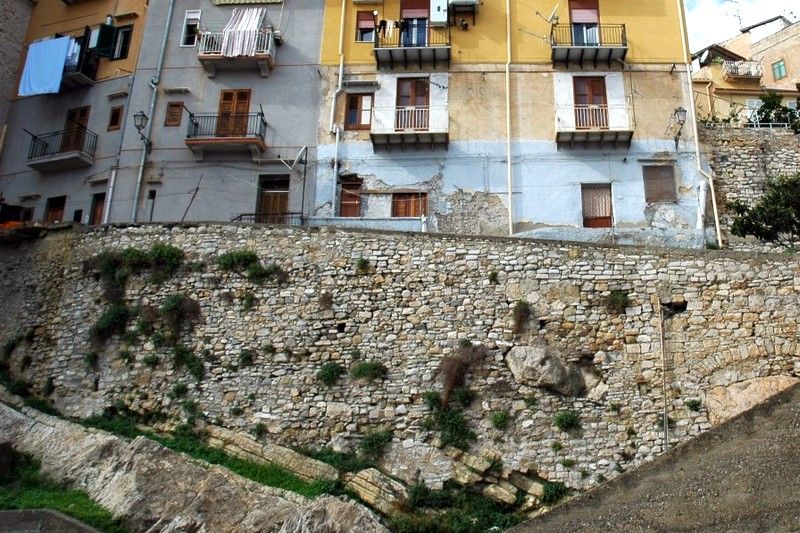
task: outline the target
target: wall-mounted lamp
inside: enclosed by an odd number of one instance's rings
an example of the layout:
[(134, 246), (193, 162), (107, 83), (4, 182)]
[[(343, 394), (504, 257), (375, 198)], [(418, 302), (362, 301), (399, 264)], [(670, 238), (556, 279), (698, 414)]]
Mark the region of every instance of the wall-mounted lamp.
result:
[(148, 137), (147, 137), (141, 132), (146, 126), (150, 118), (142, 111), (140, 111), (133, 115), (134, 121), (134, 125), (139, 135), (145, 146), (146, 153), (150, 153), (152, 146), (152, 144)]
[(683, 127), (687, 119), (688, 113), (686, 109), (680, 106), (676, 108), (673, 115), (674, 119), (680, 126), (674, 138), (676, 151), (678, 149), (680, 137), (681, 137)]

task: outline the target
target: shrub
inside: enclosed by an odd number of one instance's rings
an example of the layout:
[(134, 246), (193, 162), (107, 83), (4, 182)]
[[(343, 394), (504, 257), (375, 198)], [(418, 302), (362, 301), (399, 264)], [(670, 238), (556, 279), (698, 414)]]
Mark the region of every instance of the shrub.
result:
[(495, 429), (502, 430), (507, 429), (510, 420), (510, 416), (509, 412), (504, 410), (505, 411), (500, 411), (494, 412), (490, 414), (490, 421), (492, 425)]
[(688, 409), (695, 412), (700, 411), (700, 410), (702, 406), (702, 402), (701, 401), (696, 399), (691, 399), (693, 400), (688, 400), (684, 402), (684, 403)]
[(233, 406), (230, 410), (230, 414), (234, 416), (238, 416), (242, 415), (244, 411), (241, 407), (237, 406)]
[(187, 348), (181, 345), (176, 345), (173, 350), (173, 367), (176, 369), (180, 369), (185, 366), (190, 374), (198, 381), (201, 381), (204, 375), (204, 368), (202, 360), (195, 355)]
[(10, 393), (17, 396), (25, 397), (29, 395), (30, 384), (22, 380), (14, 380), (7, 384), (7, 388)]
[(528, 408), (532, 410), (536, 407), (537, 407), (538, 401), (537, 397), (532, 395), (524, 398), (523, 400)]
[(391, 443), (393, 435), (392, 431), (386, 430), (379, 431), (371, 432), (365, 435), (359, 445), (359, 448), (363, 455), (374, 460), (378, 459), (383, 453), (386, 447)]
[(254, 360), (254, 354), (252, 350), (244, 349), (240, 351), (238, 359), (240, 367), (244, 367), (251, 366)]
[(362, 275), (368, 274), (371, 266), (370, 263), (366, 258), (360, 257), (356, 263), (356, 273)]
[(160, 283), (170, 278), (180, 267), (184, 258), (183, 252), (179, 249), (173, 246), (163, 243), (155, 243), (149, 250), (148, 254), (152, 270), (151, 277), (152, 281), (156, 283)]
[(52, 395), (55, 390), (55, 387), (53, 378), (48, 378), (46, 381), (45, 385), (43, 387), (43, 392), (44, 396), (48, 396)]
[(127, 273), (133, 274), (150, 267), (151, 265), (151, 261), (149, 255), (145, 252), (136, 248), (126, 248), (119, 254), (120, 261)]
[(351, 376), (355, 379), (363, 379), (369, 382), (371, 382), (377, 379), (384, 379), (388, 371), (385, 365), (376, 361), (365, 361), (354, 366), (351, 370)]
[(568, 469), (572, 468), (575, 464), (575, 461), (571, 459), (564, 459), (560, 461), (560, 463), (563, 467)]
[(531, 309), (530, 305), (527, 301), (519, 300), (515, 304), (512, 310), (513, 318), (512, 334), (521, 334), (530, 319), (531, 313)]
[(558, 441), (554, 441), (551, 446), (552, 450), (557, 453), (563, 450), (563, 445), (562, 443)]
[(198, 302), (183, 293), (176, 293), (167, 297), (164, 302), (159, 311), (169, 331), (172, 342), (175, 342), (180, 335), (180, 331), (186, 323), (191, 324), (200, 316), (200, 306)]
[(92, 351), (85, 354), (84, 357), (84, 362), (87, 368), (87, 370), (91, 371), (96, 369), (98, 363), (99, 357), (96, 352)]
[(250, 267), (259, 263), (259, 260), (257, 254), (251, 250), (237, 250), (225, 253), (218, 257), (217, 262), (221, 269), (228, 271), (235, 271), (240, 272), (245, 270)]
[(622, 290), (611, 290), (606, 300), (606, 307), (609, 312), (616, 315), (625, 313), (626, 310), (629, 305), (629, 297), (627, 292)]
[(129, 308), (125, 304), (119, 303), (108, 305), (90, 330), (90, 334), (92, 341), (96, 344), (102, 344), (114, 334), (121, 334), (125, 332), (126, 327), (131, 315)]
[(557, 412), (554, 417), (554, 423), (561, 431), (568, 432), (576, 430), (580, 428), (580, 419), (577, 412), (569, 410)]
[(161, 331), (157, 331), (159, 330), (153, 332), (151, 339), (156, 347), (160, 347), (166, 344), (166, 338), (165, 334)]
[(159, 316), (159, 311), (157, 307), (146, 305), (139, 308), (139, 319), (137, 322), (137, 329), (140, 334), (144, 336), (150, 336), (155, 329), (155, 323)]
[(252, 433), (257, 440), (259, 440), (263, 437), (266, 432), (266, 428), (265, 424), (261, 423), (257, 423), (253, 428)]
[(563, 497), (568, 494), (569, 490), (567, 486), (562, 482), (557, 482), (545, 481), (543, 488), (543, 495), (541, 499), (541, 502), (546, 505), (551, 505), (556, 503)]
[(620, 403), (614, 402), (609, 405), (609, 409), (613, 412), (617, 414), (621, 413), (622, 406)]
[(467, 422), (462, 412), (457, 409), (446, 407), (435, 409), (433, 414), (428, 420), (428, 424), (431, 428), (439, 431), (442, 448), (450, 445), (463, 450), (467, 450), (471, 442), (476, 440), (476, 434), (468, 428)]
[(20, 369), (24, 371), (26, 369), (30, 367), (32, 363), (32, 357), (29, 355), (25, 355), (22, 359), (20, 363)]
[(18, 336), (8, 340), (4, 343), (2, 355), (4, 360), (8, 360), (11, 356), (21, 341), (20, 337)]
[(474, 345), (466, 339), (458, 346), (455, 356), (447, 356), (441, 359), (439, 370), (443, 385), (442, 398), (442, 404), (447, 405), (454, 390), (458, 387), (464, 386), (467, 373), (473, 365), (477, 364), (484, 358), (486, 353), (483, 346)]
[(147, 366), (151, 368), (154, 368), (159, 364), (160, 360), (158, 356), (154, 354), (146, 355), (143, 359), (143, 363)]
[(470, 389), (466, 387), (456, 387), (453, 392), (453, 397), (456, 403), (463, 408), (469, 408), (474, 401), (477, 396), (475, 392)]
[(343, 366), (335, 362), (327, 362), (321, 367), (316, 376), (319, 381), (328, 386), (334, 385), (345, 371)]
[(497, 284), (499, 283), (498, 274), (497, 272), (490, 272), (488, 276), (488, 279), (491, 284)]
[(256, 263), (247, 268), (246, 273), (247, 278), (256, 283), (261, 284), (267, 281), (275, 281), (281, 284), (285, 283), (288, 279), (288, 275), (277, 263), (272, 263), (264, 267), (260, 264)]
[(204, 366), (202, 360), (193, 355), (186, 363), (189, 374), (193, 376), (197, 382), (202, 380), (204, 376)]
[(330, 465), (343, 472), (356, 472), (376, 466), (366, 458), (360, 457), (353, 453), (337, 452), (329, 447), (324, 447), (319, 449), (296, 448), (297, 452)]
[(254, 306), (256, 301), (256, 298), (254, 294), (248, 291), (244, 296), (242, 301), (243, 309), (245, 313), (249, 312)]
[(423, 401), (429, 409), (433, 411), (441, 407), (442, 407), (442, 402), (441, 397), (439, 393), (435, 391), (428, 391), (423, 394)]
[(180, 398), (186, 395), (188, 391), (188, 386), (183, 383), (176, 383), (172, 388), (169, 394), (170, 398)]

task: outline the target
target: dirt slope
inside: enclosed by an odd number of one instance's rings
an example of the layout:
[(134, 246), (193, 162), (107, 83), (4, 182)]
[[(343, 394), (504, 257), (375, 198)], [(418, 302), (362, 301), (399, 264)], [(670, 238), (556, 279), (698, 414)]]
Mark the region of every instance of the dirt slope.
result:
[(673, 450), (652, 463), (629, 473), (547, 514), (517, 527), (515, 532), (558, 531), (800, 531), (800, 386), (796, 386), (690, 442)]

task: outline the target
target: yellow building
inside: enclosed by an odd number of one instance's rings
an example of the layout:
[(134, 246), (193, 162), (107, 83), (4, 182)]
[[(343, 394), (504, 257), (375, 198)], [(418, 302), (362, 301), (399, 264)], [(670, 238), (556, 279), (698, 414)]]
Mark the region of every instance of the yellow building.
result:
[(784, 105), (795, 108), (800, 97), (800, 22), (793, 23), (782, 17), (774, 17), (758, 24), (742, 29), (741, 34), (725, 42), (713, 45), (693, 54), (700, 67), (693, 76), (697, 115), (703, 120), (719, 120), (740, 124), (748, 122), (761, 104), (760, 97), (768, 91), (775, 91), (783, 97)]
[(681, 0), (574, 0), (567, 2), (447, 0), (325, 0), (321, 69), (324, 107), (321, 120), (319, 158), (330, 157), (331, 166), (321, 165), (316, 184), (316, 216), (343, 224), (401, 229), (503, 234), (625, 242), (655, 241), (683, 245), (701, 245), (698, 199), (705, 191), (696, 167), (693, 122), (684, 112), (692, 106), (683, 8)]

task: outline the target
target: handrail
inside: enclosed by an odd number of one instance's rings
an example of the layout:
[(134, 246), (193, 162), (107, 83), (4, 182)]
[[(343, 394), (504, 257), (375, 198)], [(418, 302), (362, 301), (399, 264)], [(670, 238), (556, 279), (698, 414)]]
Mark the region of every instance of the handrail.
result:
[(98, 135), (84, 126), (77, 126), (60, 130), (32, 136), (28, 156), (28, 160), (44, 158), (66, 153), (80, 152), (94, 158), (97, 145)]
[(627, 47), (627, 39), (626, 26), (622, 24), (554, 24), (551, 28), (551, 47), (578, 47), (583, 48), (606, 47)]
[[(198, 55), (223, 55), (223, 31), (212, 31), (204, 30), (199, 32), (199, 38)], [(255, 55), (261, 55), (265, 54), (274, 55), (274, 34), (271, 28), (263, 28), (257, 31), (255, 47), (254, 51)]]
[(198, 138), (203, 137), (207, 138), (246, 137), (257, 137), (264, 140), (266, 134), (267, 122), (263, 112), (235, 114), (225, 113), (190, 113), (186, 138)]
[[(556, 106), (556, 131), (577, 130), (617, 130), (621, 128), (633, 128), (631, 108), (627, 105), (623, 104), (575, 104), (566, 106)], [(620, 123), (624, 112), (624, 125)]]
[(374, 48), (403, 48), (416, 47), (421, 48), (445, 46), (450, 46), (450, 27), (443, 27), (433, 26), (428, 23), (422, 24), (416, 24), (413, 19), (404, 19), (404, 26), (382, 29), (378, 28), (375, 32), (374, 43)]
[(240, 214), (232, 219), (231, 222), (255, 223), (262, 224), (300, 226), (304, 224), (304, 218), (302, 213), (296, 212), (284, 212), (280, 213), (246, 213)]

